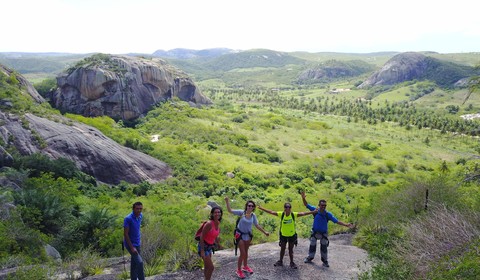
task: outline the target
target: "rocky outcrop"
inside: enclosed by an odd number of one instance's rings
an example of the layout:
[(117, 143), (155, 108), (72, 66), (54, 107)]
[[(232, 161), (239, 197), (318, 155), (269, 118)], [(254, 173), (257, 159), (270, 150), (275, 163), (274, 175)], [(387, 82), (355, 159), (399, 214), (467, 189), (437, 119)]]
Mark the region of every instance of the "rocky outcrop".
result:
[(423, 76), (428, 68), (428, 61), (425, 55), (418, 53), (403, 53), (395, 56), (386, 63), (380, 70), (376, 72), (360, 85), (359, 88), (362, 88), (379, 85), (390, 85), (416, 79)]
[(0, 126), (0, 135), (6, 145), (13, 145), (23, 155), (29, 155), (35, 153), (45, 154), (55, 159), (62, 157), (73, 161), (80, 170), (94, 177), (99, 181), (110, 184), (117, 184), (123, 181), (134, 183), (145, 181), (153, 183), (163, 180), (171, 175), (171, 170), (165, 163), (138, 151), (122, 146), (108, 138), (95, 128), (69, 120), (60, 116), (54, 116), (55, 120), (43, 118), (30, 114), (26, 114), (22, 117), (4, 113), (0, 111), (0, 122), (4, 125)]
[(64, 112), (69, 112), (91, 117), (106, 115), (118, 120), (133, 120), (147, 113), (155, 104), (175, 97), (193, 104), (211, 104), (210, 100), (202, 94), (196, 85), (186, 74), (157, 58), (153, 59), (148, 59), (133, 57), (98, 54), (81, 61), (78, 65), (57, 78), (57, 89), (51, 96), (52, 105)]
[(393, 85), (407, 81), (420, 80), (429, 80), (435, 82), (438, 86), (449, 88), (454, 87), (457, 82), (470, 76), (475, 74), (474, 69), (471, 67), (440, 60), (420, 53), (410, 52), (405, 52), (397, 55), (393, 57), (378, 71), (371, 75), (368, 79), (358, 86), (360, 88), (367, 88), (373, 86)]

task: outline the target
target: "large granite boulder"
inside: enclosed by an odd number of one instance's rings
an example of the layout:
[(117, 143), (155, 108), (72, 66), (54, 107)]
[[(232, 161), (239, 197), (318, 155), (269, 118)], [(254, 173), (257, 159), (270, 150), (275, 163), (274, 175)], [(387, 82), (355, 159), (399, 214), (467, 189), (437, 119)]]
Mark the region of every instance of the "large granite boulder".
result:
[(50, 97), (53, 106), (65, 112), (69, 112), (91, 117), (107, 115), (114, 119), (133, 120), (147, 113), (155, 104), (176, 97), (195, 105), (211, 104), (210, 100), (203, 95), (191, 79), (184, 73), (158, 58), (149, 59), (134, 57), (97, 54), (82, 61), (65, 73), (57, 77), (57, 89)]
[(25, 114), (22, 118), (16, 115), (0, 112), (0, 122), (4, 125), (0, 126), (0, 137), (7, 146), (14, 145), (21, 155), (29, 155), (35, 153), (45, 154), (55, 159), (62, 157), (73, 161), (80, 170), (94, 177), (99, 181), (110, 184), (117, 184), (123, 181), (131, 183), (138, 183), (144, 181), (154, 183), (171, 176), (171, 170), (165, 163), (138, 151), (122, 146), (104, 135), (97, 129), (81, 123), (77, 123), (60, 116), (50, 116), (49, 119), (36, 116), (32, 114)]

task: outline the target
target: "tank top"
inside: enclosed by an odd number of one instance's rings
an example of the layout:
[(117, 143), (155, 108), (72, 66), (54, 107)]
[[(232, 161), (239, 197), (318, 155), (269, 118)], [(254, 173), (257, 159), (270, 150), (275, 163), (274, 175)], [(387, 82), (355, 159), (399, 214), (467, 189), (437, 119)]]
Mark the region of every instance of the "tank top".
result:
[(217, 230), (216, 228), (215, 230), (215, 223), (212, 221), (210, 222), (212, 227), (210, 231), (204, 236), (204, 242), (210, 245), (212, 245), (215, 243), (215, 239), (216, 239), (220, 232), (220, 223)]

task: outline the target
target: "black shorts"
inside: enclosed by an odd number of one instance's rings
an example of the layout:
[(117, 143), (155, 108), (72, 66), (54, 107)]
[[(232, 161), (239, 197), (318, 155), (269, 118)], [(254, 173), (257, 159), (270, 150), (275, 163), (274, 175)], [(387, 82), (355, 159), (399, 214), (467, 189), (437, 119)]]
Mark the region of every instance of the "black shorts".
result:
[(298, 243), (297, 242), (297, 234), (294, 235), (289, 237), (283, 236), (281, 234), (280, 239), (280, 243), (288, 243), (286, 242), (294, 244)]

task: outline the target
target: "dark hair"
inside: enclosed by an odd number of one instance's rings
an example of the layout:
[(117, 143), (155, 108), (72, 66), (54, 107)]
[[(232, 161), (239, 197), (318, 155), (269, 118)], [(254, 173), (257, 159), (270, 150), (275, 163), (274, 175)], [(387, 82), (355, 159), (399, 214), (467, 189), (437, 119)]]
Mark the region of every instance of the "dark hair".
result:
[(319, 206), (322, 202), (325, 203), (326, 203), (326, 200), (322, 199), (319, 200)]
[(253, 200), (248, 200), (245, 205), (245, 212), (247, 209), (247, 207), (249, 203), (253, 204), (255, 209), (256, 205), (255, 202), (251, 201)]
[(135, 202), (132, 206), (132, 210), (134, 210), (136, 206), (142, 206), (144, 205), (140, 202)]
[(286, 205), (290, 206), (290, 209), (292, 207), (291, 203), (287, 202), (284, 204), (284, 207), (288, 206)]
[(219, 219), (220, 222), (222, 220), (223, 212), (222, 208), (218, 206), (216, 206), (212, 208), (210, 212), (209, 220), (213, 220), (215, 218), (213, 217), (214, 215), (215, 210), (219, 209), (221, 214), (220, 218)]

